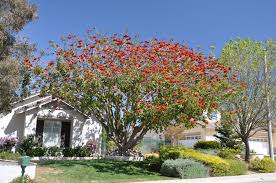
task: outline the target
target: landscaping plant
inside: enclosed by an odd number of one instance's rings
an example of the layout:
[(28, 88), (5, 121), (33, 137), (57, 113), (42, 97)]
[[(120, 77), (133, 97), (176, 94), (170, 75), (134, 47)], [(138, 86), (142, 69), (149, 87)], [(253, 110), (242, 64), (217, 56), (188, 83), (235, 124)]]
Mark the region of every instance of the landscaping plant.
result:
[(161, 169), (160, 171), (162, 175), (166, 176), (177, 177), (182, 179), (195, 178), (199, 178), (208, 177), (208, 168), (207, 168), (202, 164), (193, 160), (189, 159), (177, 159), (175, 160), (167, 160), (162, 164)]
[[(211, 168), (211, 172), (210, 172), (212, 176), (223, 176), (232, 175), (236, 173), (240, 174), (244, 174), (247, 170), (247, 168), (242, 161), (240, 164), (238, 160), (233, 160), (233, 161), (220, 158), (220, 157), (203, 153), (202, 152), (187, 148), (183, 147), (175, 146), (177, 147), (167, 146), (162, 146), (160, 149), (160, 159), (164, 161), (168, 159), (174, 159), (183, 158), (192, 159), (201, 162), (205, 165)], [(237, 170), (237, 172), (231, 170), (232, 165), (234, 168), (235, 166), (240, 167), (241, 170), (242, 168), (242, 172)]]
[(105, 130), (108, 138), (116, 143), (118, 155), (124, 155), (141, 141), (146, 133), (151, 130), (162, 131), (174, 121), (188, 128), (195, 126), (198, 120), (204, 121), (202, 114), (207, 108), (210, 112), (218, 107), (218, 101), (232, 93), (233, 88), (229, 87), (228, 80), (234, 78), (228, 75), (230, 68), (223, 65), (215, 58), (198, 53), (184, 45), (173, 41), (165, 41), (156, 39), (139, 41), (127, 34), (121, 35), (115, 34), (110, 36), (97, 34), (89, 30), (85, 39), (71, 34), (62, 38), (62, 44), (51, 42), (52, 51), (50, 56), (51, 60), (45, 60), (42, 54), (34, 59), (24, 61), (25, 66), (31, 69), (36, 76), (37, 88), (43, 93), (50, 94), (64, 100), (88, 115), (94, 114)]
[(198, 142), (194, 144), (194, 149), (219, 149), (221, 148), (221, 144), (217, 141), (198, 141)]
[(269, 158), (267, 157), (266, 157), (262, 159), (257, 158), (251, 161), (249, 166), (250, 168), (251, 169), (258, 172), (265, 173), (272, 173), (276, 171), (276, 163)]

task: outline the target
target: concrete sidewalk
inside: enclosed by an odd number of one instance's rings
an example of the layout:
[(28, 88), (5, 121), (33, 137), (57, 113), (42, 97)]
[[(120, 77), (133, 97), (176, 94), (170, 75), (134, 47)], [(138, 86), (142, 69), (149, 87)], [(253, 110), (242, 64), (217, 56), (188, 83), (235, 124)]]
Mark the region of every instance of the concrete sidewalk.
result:
[[(237, 176), (217, 177), (204, 178), (192, 179), (180, 179), (171, 180), (151, 181), (147, 181), (141, 183), (275, 183), (276, 183), (276, 173), (266, 173), (262, 174), (253, 174)], [(140, 183), (142, 182), (132, 182), (135, 183)]]

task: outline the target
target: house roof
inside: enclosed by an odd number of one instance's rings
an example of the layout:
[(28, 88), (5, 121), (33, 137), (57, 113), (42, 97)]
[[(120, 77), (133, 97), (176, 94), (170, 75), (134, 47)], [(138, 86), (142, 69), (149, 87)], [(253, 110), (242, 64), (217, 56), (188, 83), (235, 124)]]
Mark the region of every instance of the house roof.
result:
[(52, 95), (48, 95), (42, 96), (42, 95), (38, 93), (23, 99), (23, 100), (18, 101), (13, 103), (12, 105), (14, 106), (14, 112), (17, 113), (22, 113), (36, 108), (40, 108), (52, 102), (56, 102), (54, 101), (60, 102), (64, 104), (74, 110), (78, 112), (88, 118), (90, 117), (88, 116), (79, 110), (75, 108), (71, 105), (66, 102), (65, 101), (55, 97), (50, 96)]

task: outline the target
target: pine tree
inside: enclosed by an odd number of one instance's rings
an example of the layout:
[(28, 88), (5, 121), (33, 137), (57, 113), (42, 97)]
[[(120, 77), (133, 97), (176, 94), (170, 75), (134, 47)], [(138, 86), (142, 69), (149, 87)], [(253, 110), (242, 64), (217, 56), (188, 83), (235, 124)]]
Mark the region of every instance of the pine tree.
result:
[(216, 129), (217, 133), (218, 134), (214, 135), (220, 142), (222, 146), (222, 147), (226, 148), (235, 149), (240, 149), (241, 147), (241, 141), (238, 135), (233, 128), (234, 127), (230, 124), (226, 122), (223, 122), (217, 126)]

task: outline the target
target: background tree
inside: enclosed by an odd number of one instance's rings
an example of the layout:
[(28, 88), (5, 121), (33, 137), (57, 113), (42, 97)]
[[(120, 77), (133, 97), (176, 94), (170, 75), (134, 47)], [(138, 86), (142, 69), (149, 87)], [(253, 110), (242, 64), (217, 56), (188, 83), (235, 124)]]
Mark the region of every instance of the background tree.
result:
[(167, 139), (171, 141), (171, 145), (176, 146), (174, 145), (178, 145), (178, 141), (182, 138), (184, 137), (185, 126), (181, 124), (175, 124), (177, 125), (172, 125), (168, 126), (166, 130), (164, 131), (165, 139)]
[(228, 121), (223, 120), (216, 126), (216, 130), (217, 134), (213, 136), (215, 136), (218, 139), (221, 144), (223, 148), (236, 149), (242, 149), (242, 143), (239, 136), (235, 130), (232, 124), (231, 123), (230, 125)]
[(30, 77), (29, 77), (26, 69), (22, 67), (24, 60), (30, 58), (30, 52), (34, 50), (34, 46), (32, 45), (25, 39), (16, 38), (17, 33), (22, 30), (24, 26), (35, 19), (36, 15), (36, 8), (33, 4), (29, 4), (27, 0), (1, 0), (0, 3), (0, 97), (0, 112), (7, 110), (9, 106), (15, 95), (15, 92), (19, 85), (18, 86), (19, 82), (25, 88), (23, 92), (27, 93), (25, 85), (27, 85), (30, 81)]
[(56, 56), (54, 61), (36, 60), (25, 63), (28, 68), (35, 66), (33, 70), (38, 77), (36, 78), (43, 93), (50, 93), (63, 99), (89, 115), (94, 114), (105, 129), (108, 138), (114, 141), (117, 146), (120, 155), (124, 154), (138, 143), (149, 130), (162, 131), (169, 125), (172, 120), (182, 124), (188, 128), (192, 127), (206, 108), (212, 109), (216, 107), (216, 103), (227, 94), (223, 91), (227, 86), (228, 67), (219, 64), (214, 58), (197, 53), (183, 45), (169, 41), (161, 41), (156, 39), (144, 41), (135, 41), (128, 35), (119, 35), (105, 36), (89, 32), (84, 40), (73, 35), (66, 36), (61, 43), (62, 47), (52, 42), (53, 51), (51, 57)]
[[(265, 123), (265, 117), (267, 112), (266, 107), (265, 92), (264, 88), (265, 84), (264, 75), (264, 56), (266, 55), (268, 59), (269, 76), (269, 87), (270, 93), (275, 93), (275, 54), (276, 47), (275, 42), (271, 41), (262, 42), (252, 41), (249, 39), (239, 39), (236, 41), (232, 40), (224, 46), (222, 53), (222, 63), (232, 67), (232, 72), (236, 74), (235, 77), (242, 85), (242, 89), (225, 102), (223, 106), (225, 112), (228, 112), (230, 123), (238, 134), (245, 146), (246, 151), (245, 156), (246, 161), (250, 160), (249, 138), (259, 131), (262, 130), (267, 129), (267, 125)], [(270, 96), (272, 103), (271, 108), (275, 115), (275, 95)]]

